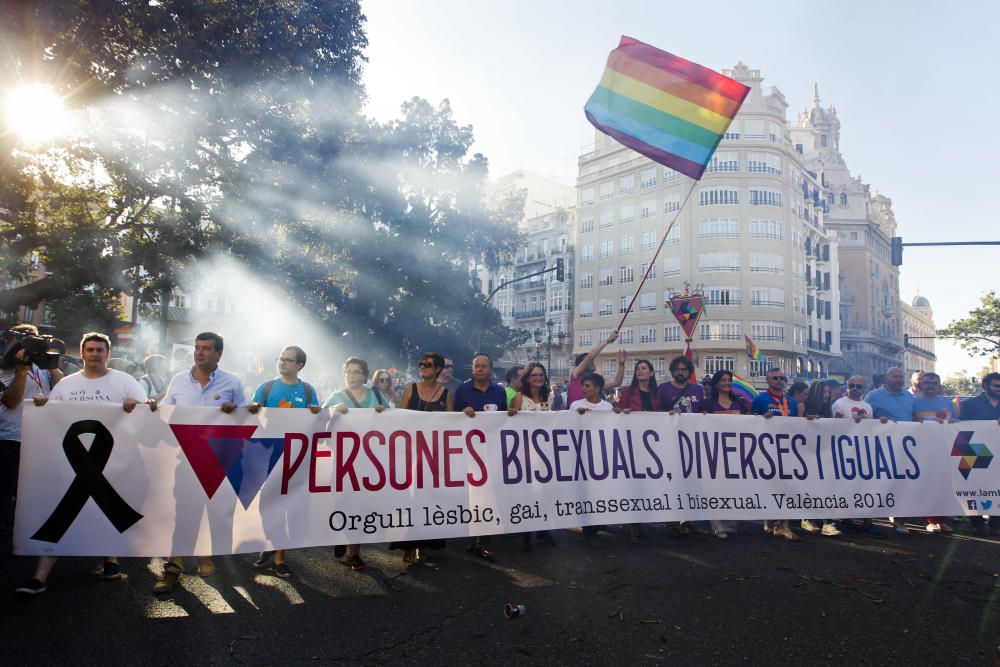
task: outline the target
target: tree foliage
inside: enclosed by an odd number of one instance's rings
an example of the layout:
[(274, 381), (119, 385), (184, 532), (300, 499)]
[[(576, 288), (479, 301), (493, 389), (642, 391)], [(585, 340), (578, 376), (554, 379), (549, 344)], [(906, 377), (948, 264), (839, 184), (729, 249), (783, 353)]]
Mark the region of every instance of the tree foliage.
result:
[(956, 340), (963, 349), (977, 356), (995, 356), (1000, 355), (1000, 299), (993, 290), (981, 297), (980, 306), (972, 310), (967, 318), (954, 321), (947, 327), (938, 331), (940, 337)]
[(27, 251), (40, 248), (50, 276), (0, 294), (0, 308), (76, 295), (88, 289), (125, 291), (153, 304), (218, 252), (235, 257), (333, 331), (349, 331), (373, 341), (390, 357), (398, 350), (435, 347), (462, 355), (477, 341), (494, 353), (517, 343), (517, 338), (476, 295), (468, 271), (477, 263), (496, 267), (514, 248), (521, 201), (513, 200), (492, 211), (482, 204), (488, 162), (482, 155), (468, 156), (473, 130), (454, 121), (447, 101), (436, 107), (416, 98), (402, 105), (401, 119), (382, 126), (362, 115), (363, 16), (357, 1), (165, 0), (158, 2), (38, 0), (3, 4), (6, 85), (27, 79), (51, 82), (87, 122), (86, 131), (40, 153), (17, 148), (6, 134), (0, 147), (0, 238), (5, 244), (2, 269), (10, 277), (24, 278)]

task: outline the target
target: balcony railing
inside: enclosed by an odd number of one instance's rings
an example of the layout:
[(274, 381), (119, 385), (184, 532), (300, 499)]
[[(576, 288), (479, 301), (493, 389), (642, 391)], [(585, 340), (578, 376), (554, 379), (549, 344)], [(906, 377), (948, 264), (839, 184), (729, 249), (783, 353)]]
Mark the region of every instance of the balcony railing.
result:
[(515, 310), (512, 316), (516, 319), (524, 319), (541, 318), (545, 317), (546, 312), (544, 308), (536, 308), (532, 309)]

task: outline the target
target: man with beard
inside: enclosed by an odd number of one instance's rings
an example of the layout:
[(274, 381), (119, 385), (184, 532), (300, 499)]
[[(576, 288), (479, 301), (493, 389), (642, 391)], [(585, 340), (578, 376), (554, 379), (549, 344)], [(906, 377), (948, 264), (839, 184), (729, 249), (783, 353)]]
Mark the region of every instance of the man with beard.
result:
[[(765, 374), (768, 390), (754, 398), (750, 408), (750, 413), (770, 418), (774, 416), (798, 416), (798, 406), (794, 398), (785, 393), (787, 378), (784, 372), (779, 368), (771, 368)], [(787, 520), (770, 521), (764, 520), (764, 533), (790, 541), (796, 541), (800, 539), (791, 529)]]
[[(889, 419), (898, 422), (912, 421), (914, 409), (914, 396), (904, 389), (905, 376), (903, 370), (897, 367), (892, 367), (886, 372), (883, 386), (869, 392), (865, 399), (872, 407), (875, 417)], [(908, 534), (909, 532), (904, 520), (898, 517), (891, 517), (895, 531), (899, 534)]]
[(703, 388), (699, 385), (691, 381), (695, 370), (693, 362), (687, 356), (678, 356), (671, 361), (669, 369), (673, 380), (661, 384), (658, 391), (660, 410), (672, 413), (700, 413), (705, 396)]
[[(1000, 373), (993, 372), (984, 376), (982, 380), (983, 393), (961, 404), (960, 416), (962, 420), (1000, 420)], [(981, 536), (988, 536), (991, 532), (995, 535), (1000, 535), (1000, 516), (992, 516), (988, 526), (982, 516), (972, 516), (970, 521), (976, 533)]]

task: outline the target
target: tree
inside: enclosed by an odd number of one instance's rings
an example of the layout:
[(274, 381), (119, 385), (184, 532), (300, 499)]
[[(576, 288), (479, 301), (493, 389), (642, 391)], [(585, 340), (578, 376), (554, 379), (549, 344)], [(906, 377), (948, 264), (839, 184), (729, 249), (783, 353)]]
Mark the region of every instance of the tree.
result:
[(995, 356), (1000, 354), (1000, 299), (993, 290), (981, 297), (981, 303), (979, 307), (972, 310), (967, 318), (954, 321), (946, 328), (942, 329), (937, 332), (940, 337), (956, 340), (963, 349), (977, 356)]
[[(981, 390), (981, 383), (980, 379), (969, 375), (965, 370), (952, 374), (947, 377), (942, 384), (942, 388), (945, 394), (965, 396), (973, 396), (979, 394)], [(989, 369), (983, 369), (980, 376), (985, 375)]]

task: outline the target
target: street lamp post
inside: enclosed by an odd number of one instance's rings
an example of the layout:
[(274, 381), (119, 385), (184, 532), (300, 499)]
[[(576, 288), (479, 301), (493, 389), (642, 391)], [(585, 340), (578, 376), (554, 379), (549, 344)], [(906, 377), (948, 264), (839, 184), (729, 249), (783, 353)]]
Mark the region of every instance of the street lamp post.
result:
[(566, 336), (565, 332), (554, 333), (555, 322), (550, 318), (545, 324), (546, 328), (544, 335), (541, 329), (536, 328), (534, 332), (534, 336), (536, 344), (536, 361), (540, 361), (542, 343), (544, 339), (547, 355), (546, 369), (547, 373), (551, 373), (551, 365), (553, 341), (556, 339), (561, 347)]

